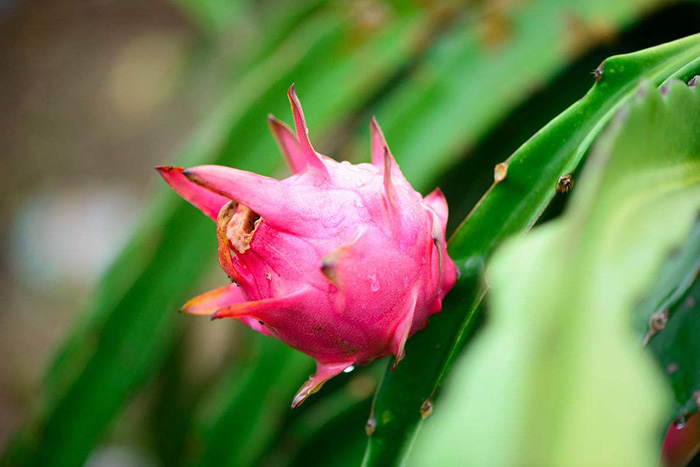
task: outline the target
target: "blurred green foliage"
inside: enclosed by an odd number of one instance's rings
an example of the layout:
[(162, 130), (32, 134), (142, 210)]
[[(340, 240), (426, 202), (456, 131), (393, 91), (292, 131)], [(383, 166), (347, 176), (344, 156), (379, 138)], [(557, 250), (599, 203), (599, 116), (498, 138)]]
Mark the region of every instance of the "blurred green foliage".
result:
[[(608, 53), (627, 51), (684, 36), (698, 27), (692, 20), (700, 14), (695, 2), (639, 1), (433, 1), (216, 0), (176, 0), (176, 4), (201, 28), (204, 49), (226, 51), (228, 42), (236, 42), (235, 54), (221, 53), (231, 66), (231, 83), (219, 109), (204, 122), (174, 162), (184, 165), (218, 163), (270, 175), (283, 175), (285, 170), (265, 120), (268, 112), (290, 121), (284, 91), (295, 82), (317, 147), (321, 152), (357, 162), (369, 159), (368, 116), (376, 114), (401, 167), (412, 184), (424, 192), (444, 183), (454, 220), (471, 208), (491, 181), (493, 167), (584, 92), (594, 78), (587, 74), (599, 63), (602, 45)], [(242, 330), (237, 337), (245, 351), (230, 352), (223, 368), (210, 381), (192, 381), (183, 361), (191, 346), (190, 318), (176, 314), (177, 308), (199, 288), (206, 273), (215, 267), (215, 234), (211, 222), (163, 187), (125, 251), (109, 270), (53, 364), (32, 413), (0, 460), (7, 465), (82, 465), (132, 399), (148, 395), (149, 448), (163, 465), (359, 465), (368, 442), (363, 425), (369, 416), (373, 392), (383, 372), (382, 362), (335, 379), (297, 411), (288, 409), (293, 393), (312, 370), (311, 360), (273, 340)], [(377, 426), (365, 458), (367, 464), (390, 465), (402, 459), (420, 421), (420, 405), (438, 390), (450, 366), (480, 323), (478, 305), (483, 292), (478, 278), (489, 254), (506, 236), (530, 227), (553, 200), (552, 184), (561, 173), (574, 170), (616, 107), (631, 95), (641, 77), (658, 84), (674, 74), (685, 77), (697, 68), (697, 37), (656, 56), (634, 56), (624, 76), (602, 82), (547, 133), (516, 152), (509, 175), (520, 191), (492, 192), (470, 218), (484, 227), (456, 235), (450, 251), (461, 258), (462, 284), (432, 325), (409, 341), (406, 358), (394, 373), (386, 373), (374, 405), (395, 414)], [(641, 34), (626, 30), (662, 7), (666, 8), (645, 20)]]

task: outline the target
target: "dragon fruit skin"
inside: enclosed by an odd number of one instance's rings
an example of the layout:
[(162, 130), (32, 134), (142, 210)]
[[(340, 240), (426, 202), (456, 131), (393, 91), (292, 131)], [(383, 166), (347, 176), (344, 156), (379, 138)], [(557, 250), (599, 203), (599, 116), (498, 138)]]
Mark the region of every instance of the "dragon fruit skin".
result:
[(269, 125), (294, 175), (278, 180), (228, 167), (206, 165), (189, 168), (157, 167), (164, 180), (181, 196), (217, 222), (220, 264), (234, 283), (206, 293), (187, 302), (181, 311), (218, 318), (235, 318), (262, 334), (274, 337), (316, 359), (317, 371), (296, 394), (292, 407), (296, 407), (325, 382), (351, 365), (364, 364), (392, 353), (397, 364), (403, 357), (407, 338), (427, 325), (428, 316), (441, 310), (442, 300), (456, 281), (456, 267), (446, 252), (445, 229), (448, 213), (447, 203), (439, 188), (424, 198), (404, 179), (374, 118), (371, 123), (372, 164), (339, 162), (315, 152), (310, 143), (302, 110), (292, 85), (289, 92), (297, 134), (270, 115)]

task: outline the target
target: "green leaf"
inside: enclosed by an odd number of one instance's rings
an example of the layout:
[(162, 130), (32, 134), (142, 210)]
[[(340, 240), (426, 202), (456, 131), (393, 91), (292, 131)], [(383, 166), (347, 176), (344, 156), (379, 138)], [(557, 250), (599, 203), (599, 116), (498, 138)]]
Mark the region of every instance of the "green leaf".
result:
[(349, 375), (342, 375), (327, 385), (332, 386), (334, 382), (340, 387), (324, 387), (324, 396), (315, 398), (302, 412), (285, 424), (285, 428), (274, 442), (258, 465), (293, 466), (315, 465), (332, 466), (348, 465), (357, 466), (361, 461), (366, 441), (364, 422), (370, 407), (372, 396), (383, 370), (383, 366), (375, 364), (369, 367), (358, 368)]
[(700, 220), (699, 220), (682, 246), (667, 259), (657, 279), (648, 292), (639, 302), (635, 308), (634, 319), (635, 329), (644, 345), (655, 339), (667, 321), (672, 317), (671, 308), (678, 305), (681, 296), (685, 294), (695, 279), (700, 268)]
[(194, 448), (188, 457), (187, 465), (253, 465), (269, 445), (270, 440), (282, 426), (290, 410), (290, 401), (303, 380), (313, 371), (313, 363), (310, 358), (285, 346), (280, 342), (255, 336), (248, 342), (253, 348), (251, 364), (247, 366), (235, 365), (222, 381), (214, 387), (195, 411), (195, 424), (190, 443)]
[(667, 377), (673, 390), (676, 402), (673, 417), (680, 423), (684, 423), (688, 416), (698, 411), (700, 403), (700, 327), (700, 280), (697, 275), (700, 270), (700, 221), (697, 221), (691, 233), (682, 246), (674, 251), (653, 285), (649, 294), (635, 309), (635, 317), (646, 317), (644, 329), (644, 338)]
[(671, 383), (674, 392), (676, 404), (674, 413), (678, 423), (684, 424), (688, 416), (697, 412), (700, 406), (700, 344), (698, 338), (700, 334), (700, 281), (696, 279), (690, 287), (670, 308), (671, 318), (664, 331), (651, 341), (650, 346), (667, 375)]
[(700, 34), (633, 54), (611, 57), (601, 66), (602, 76), (589, 93), (543, 128), (509, 158), (507, 179), (489, 190), (451, 239), (449, 252), (463, 273), (455, 289), (448, 296), (442, 313), (432, 318), (430, 326), (410, 339), (406, 351), (407, 357), (393, 372), (388, 369), (377, 393), (372, 419), (376, 425), (375, 433), (369, 439), (364, 465), (391, 465), (400, 461), (407, 453), (421, 419), (421, 406), (432, 405), (442, 382), (452, 363), (473, 333), (481, 318), (479, 305), (486, 290), (479, 281), (487, 256), (508, 236), (527, 229), (533, 225), (556, 194), (556, 188), (559, 177), (574, 172), (595, 139), (619, 107), (633, 96), (640, 80), (647, 79), (657, 86), (673, 76), (689, 80), (700, 67), (697, 58), (700, 53)]
[(688, 236), (700, 206), (700, 92), (674, 80), (665, 93), (645, 85), (645, 94), (624, 108), (596, 148), (575, 195), (564, 216), (510, 242), (498, 251), (485, 275), (491, 287), (489, 323), (457, 367), (441, 410), (416, 448), (415, 465), (456, 465), (467, 459), (477, 465), (565, 465), (573, 462), (585, 465), (657, 465), (660, 446), (656, 443), (670, 397), (662, 375), (648, 354), (642, 353), (629, 325), (632, 309), (661, 267), (666, 256)]
[(183, 341), (174, 346), (161, 368), (160, 374), (153, 381), (153, 391), (147, 411), (147, 427), (148, 445), (151, 450), (163, 465), (173, 466), (184, 465), (182, 461), (186, 447), (184, 439), (191, 422), (190, 414), (194, 400), (192, 388), (186, 377), (186, 373), (184, 365), (184, 356), (192, 348)]

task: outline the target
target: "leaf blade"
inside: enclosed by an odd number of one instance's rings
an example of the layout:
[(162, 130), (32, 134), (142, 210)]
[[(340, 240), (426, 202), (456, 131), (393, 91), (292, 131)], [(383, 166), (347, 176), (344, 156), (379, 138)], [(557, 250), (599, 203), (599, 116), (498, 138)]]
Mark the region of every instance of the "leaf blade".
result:
[[(700, 137), (694, 129), (700, 121), (700, 92), (674, 81), (664, 97), (654, 89), (630, 105), (629, 116), (616, 120), (599, 144), (584, 173), (582, 186), (564, 216), (506, 244), (496, 254), (488, 271), (493, 308), (490, 323), (461, 363), (448, 401), (418, 454), (417, 463), (430, 459), (440, 465), (453, 465), (455, 460), (468, 455), (476, 464), (509, 465), (516, 463), (539, 465), (562, 465), (572, 458), (584, 464), (657, 465), (659, 449), (652, 448), (664, 421), (669, 389), (649, 356), (640, 353), (627, 323), (634, 304), (659, 269), (667, 253), (683, 242), (700, 207)], [(454, 439), (458, 432), (463, 444), (453, 447)]]

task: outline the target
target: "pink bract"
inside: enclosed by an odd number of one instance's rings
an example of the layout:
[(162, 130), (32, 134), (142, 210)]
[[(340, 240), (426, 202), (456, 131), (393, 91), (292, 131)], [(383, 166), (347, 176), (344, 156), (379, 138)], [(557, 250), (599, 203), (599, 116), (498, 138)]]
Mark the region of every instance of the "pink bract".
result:
[(397, 364), (404, 356), (405, 340), (428, 324), (428, 316), (441, 310), (443, 298), (456, 282), (456, 268), (446, 251), (445, 230), (449, 208), (439, 188), (424, 198), (405, 180), (374, 118), (371, 122), (371, 164), (339, 162), (316, 152), (310, 143), (302, 109), (292, 85), (288, 93), (296, 127), (296, 136), (285, 124), (269, 116), (270, 127), (294, 175), (279, 180), (228, 167), (205, 165), (185, 169), (174, 167), (157, 167), (166, 182), (181, 196), (217, 222), (219, 263), (234, 283), (192, 299), (182, 307), (185, 312), (217, 318), (236, 318), (256, 331), (278, 339), (316, 359), (317, 372), (301, 387), (291, 406), (296, 407), (325, 382), (351, 365), (364, 364), (392, 353)]

